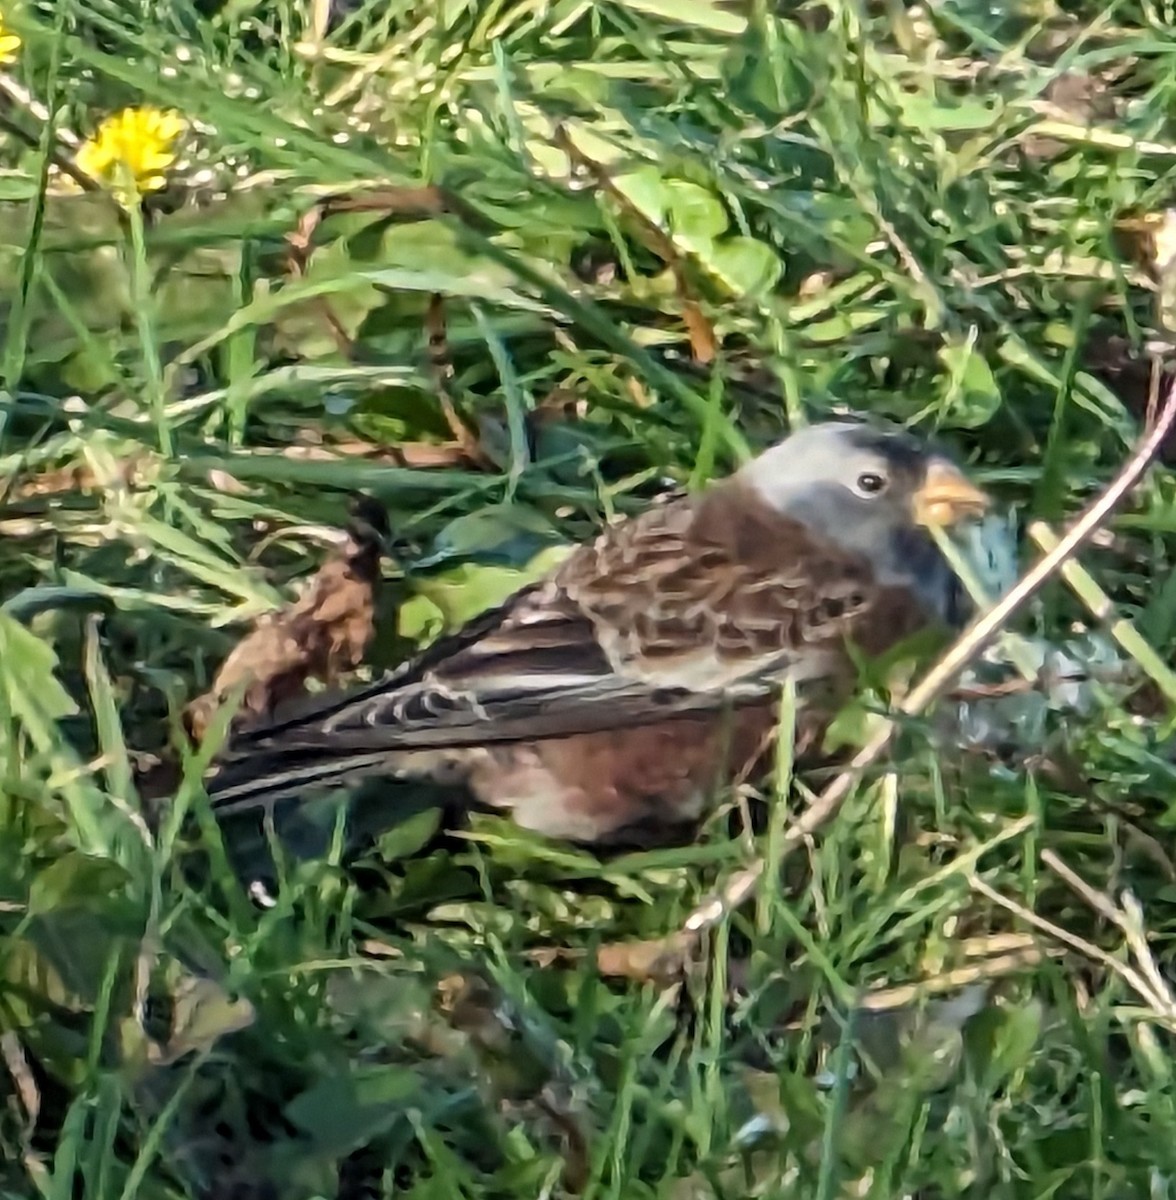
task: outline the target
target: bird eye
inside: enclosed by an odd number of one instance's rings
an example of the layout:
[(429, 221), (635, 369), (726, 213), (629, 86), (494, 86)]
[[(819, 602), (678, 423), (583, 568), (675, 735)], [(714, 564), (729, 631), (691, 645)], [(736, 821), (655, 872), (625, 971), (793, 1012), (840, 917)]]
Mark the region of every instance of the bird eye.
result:
[(855, 491), (864, 496), (875, 496), (884, 491), (888, 483), (884, 476), (876, 472), (864, 472), (858, 476), (855, 485)]

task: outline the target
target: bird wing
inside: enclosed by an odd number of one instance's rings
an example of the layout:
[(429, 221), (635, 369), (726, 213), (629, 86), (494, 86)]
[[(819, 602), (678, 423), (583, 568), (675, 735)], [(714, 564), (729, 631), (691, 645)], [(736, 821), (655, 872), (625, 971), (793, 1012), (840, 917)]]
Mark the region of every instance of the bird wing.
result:
[(601, 731), (765, 698), (786, 674), (799, 679), (828, 676), (844, 663), (847, 638), (869, 644), (881, 623), (890, 642), (921, 621), (906, 590), (876, 587), (868, 563), (816, 542), (801, 524), (781, 516), (728, 483), (695, 498), (678, 499), (614, 526), (572, 553), (549, 579), (524, 589), (383, 679), (363, 689), (312, 702), (272, 724), (246, 731), (228, 751), (226, 773), (209, 787), (213, 799), (259, 755), (299, 754), (317, 763), (328, 754), (363, 769), (382, 755)]

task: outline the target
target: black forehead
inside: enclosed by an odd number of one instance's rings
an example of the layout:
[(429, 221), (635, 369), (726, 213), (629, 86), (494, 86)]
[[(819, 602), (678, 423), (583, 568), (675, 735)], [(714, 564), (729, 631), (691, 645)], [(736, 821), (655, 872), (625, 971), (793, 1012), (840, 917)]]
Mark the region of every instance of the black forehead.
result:
[(935, 453), (943, 453), (939, 448), (916, 436), (901, 430), (886, 430), (864, 425), (847, 431), (846, 437), (849, 444), (856, 449), (877, 454), (886, 459), (897, 471), (913, 473), (920, 472), (925, 466), (929, 457)]

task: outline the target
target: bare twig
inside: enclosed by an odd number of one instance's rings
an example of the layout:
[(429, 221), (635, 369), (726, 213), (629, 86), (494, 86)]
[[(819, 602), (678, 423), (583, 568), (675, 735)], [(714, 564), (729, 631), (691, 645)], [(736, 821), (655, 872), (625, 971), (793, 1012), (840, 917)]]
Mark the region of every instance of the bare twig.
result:
[(1121, 926), (1121, 915), (1108, 896), (1096, 890), (1084, 880), (1051, 849), (1043, 849), (1041, 853), (1041, 861), (1056, 874), (1097, 913), (1112, 924)]
[(449, 345), (444, 296), (436, 292), (429, 299), (424, 322), (427, 341), (428, 357), (443, 417), (455, 442), (471, 462), (480, 467), (488, 466), (488, 460), (476, 437), (459, 412), (455, 384), (455, 372)]
[(1167, 981), (1157, 966), (1146, 936), (1142, 910), (1135, 898), (1128, 892), (1123, 893), (1122, 906), (1116, 906), (1109, 896), (1096, 890), (1063, 861), (1055, 851), (1046, 849), (1041, 852), (1041, 861), (1053, 871), (1094, 910), (1122, 932), (1128, 948), (1136, 961), (1138, 972), (1149, 986), (1146, 991), (1138, 989), (1142, 997), (1169, 1021), (1176, 1020), (1176, 1000)]
[[(897, 709), (902, 716), (918, 715), (949, 689), (959, 674), (1005, 626), (1012, 616), (1091, 538), (1147, 470), (1176, 421), (1176, 387), (1174, 383), (1153, 427), (1147, 431), (1117, 476), (1074, 523), (1058, 543), (995, 606), (979, 614)], [(785, 833), (783, 849), (786, 853), (831, 818), (852, 790), (864, 771), (879, 759), (891, 743), (901, 723), (897, 719), (887, 720), (848, 765), (798, 818)], [(682, 931), (696, 936), (715, 926), (750, 896), (766, 866), (762, 857), (734, 875), (722, 888), (700, 903), (687, 919)]]
[(986, 984), (1040, 963), (1048, 952), (1035, 943), (1021, 950), (991, 957), (978, 962), (951, 969), (939, 975), (910, 984), (899, 985), (867, 993), (861, 1000), (861, 1006), (865, 1011), (880, 1012), (907, 1007), (932, 996), (955, 992), (978, 983)]
[[(305, 278), (309, 269), (313, 245), (313, 236), (324, 215), (323, 206), (316, 206), (303, 213), (294, 232), (287, 236), (288, 260), (291, 274), (300, 279)], [(354, 354), (354, 341), (326, 296), (316, 296), (309, 302), (323, 317), (341, 356), (349, 362)]]
[[(81, 189), (92, 193), (100, 191), (98, 184), (78, 168), (73, 158), (59, 145), (54, 145), (48, 149), (49, 159), (57, 168), (72, 179)], [(11, 134), (34, 150), (39, 150), (41, 142), (40, 136), (25, 129), (19, 122), (0, 112), (0, 128)]]
[(41, 1110), (41, 1094), (20, 1040), (15, 1031), (9, 1030), (0, 1035), (0, 1054), (7, 1068), (24, 1110), (25, 1122), (24, 1136), (26, 1140), (31, 1136), (36, 1127)]
[(968, 879), (972, 889), (1040, 931), (1045, 933), (1091, 960), (1099, 963), (1126, 982), (1171, 1029), (1176, 1023), (1176, 1014), (1168, 998), (1156, 991), (1148, 979), (1137, 969), (1124, 963), (1096, 945), (1045, 919), (1023, 905), (1002, 895), (978, 876), (974, 875)]
[[(8, 73), (0, 73), (0, 94), (8, 100), (13, 107), (25, 111), (40, 125), (46, 125), (51, 119), (52, 115), (49, 110), (34, 97), (27, 89)], [(76, 151), (82, 145), (82, 139), (70, 129), (59, 122), (55, 125), (54, 134), (58, 141), (69, 150)]]
[(309, 31), (311, 44), (319, 48), (326, 38), (331, 17), (332, 5), (331, 0), (312, 0), (310, 11)]
[(1121, 909), (1122, 917), (1120, 925), (1124, 932), (1125, 941), (1139, 966), (1140, 971), (1149, 982), (1155, 994), (1165, 1002), (1159, 1008), (1171, 1021), (1176, 1022), (1176, 1000), (1167, 979), (1158, 967), (1148, 941), (1142, 907), (1134, 895), (1129, 890), (1123, 892), (1121, 898)]

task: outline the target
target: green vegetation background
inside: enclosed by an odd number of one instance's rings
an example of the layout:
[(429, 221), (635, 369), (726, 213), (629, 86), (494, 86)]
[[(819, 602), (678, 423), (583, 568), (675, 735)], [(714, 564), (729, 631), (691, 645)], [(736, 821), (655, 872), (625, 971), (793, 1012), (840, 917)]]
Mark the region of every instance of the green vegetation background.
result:
[[(802, 418), (869, 412), (939, 431), (1004, 503), (1058, 524), (1110, 477), (1138, 433), (1152, 394), (1150, 353), (1170, 341), (1162, 224), (1176, 164), (1176, 12), (1169, 3), (726, 4), (692, 0), (317, 3), (313, 0), (32, 0), (3, 14), (23, 44), (0, 78), (0, 478), (0, 1195), (7, 1197), (690, 1197), (1149, 1198), (1176, 1196), (1173, 964), (1173, 773), (1167, 711), (1091, 683), (1082, 715), (1026, 708), (1035, 754), (966, 753), (921, 725), (905, 739), (893, 775), (871, 782), (748, 913), (718, 935), (685, 985), (604, 980), (589, 963), (598, 943), (671, 933), (698, 897), (751, 852), (736, 819), (716, 819), (693, 847), (600, 860), (485, 819), (436, 842), (441, 815), (428, 805), (356, 850), (322, 805), (289, 834), (267, 901), (245, 890), (264, 844), (211, 827), (195, 786), (149, 831), (131, 784), (132, 751), (156, 749), (238, 636), (322, 561), (306, 525), (339, 525), (355, 488), (385, 500), (404, 554), (390, 573), (372, 671), (511, 588), (565, 546), (674, 484), (697, 484)], [(1085, 563), (1165, 659), (1176, 642), (1173, 479), (1157, 470)], [(137, 223), (69, 181), (71, 150), (112, 110), (174, 106), (191, 125), (179, 159)], [(1027, 618), (1026, 632), (1057, 641), (1082, 614), (1057, 588)], [(289, 239), (326, 195), (375, 198), (372, 211), (328, 211), (299, 253)], [(939, 980), (938, 998), (878, 1012), (863, 993)], [(445, 297), (447, 382), (429, 352), (429, 297)], [(438, 185), (457, 212), (427, 211), (402, 190)], [(442, 387), (469, 431), (455, 448)], [(1094, 889), (1084, 898), (1051, 865), (1060, 860)], [(1028, 942), (1030, 912), (1061, 930)]]

